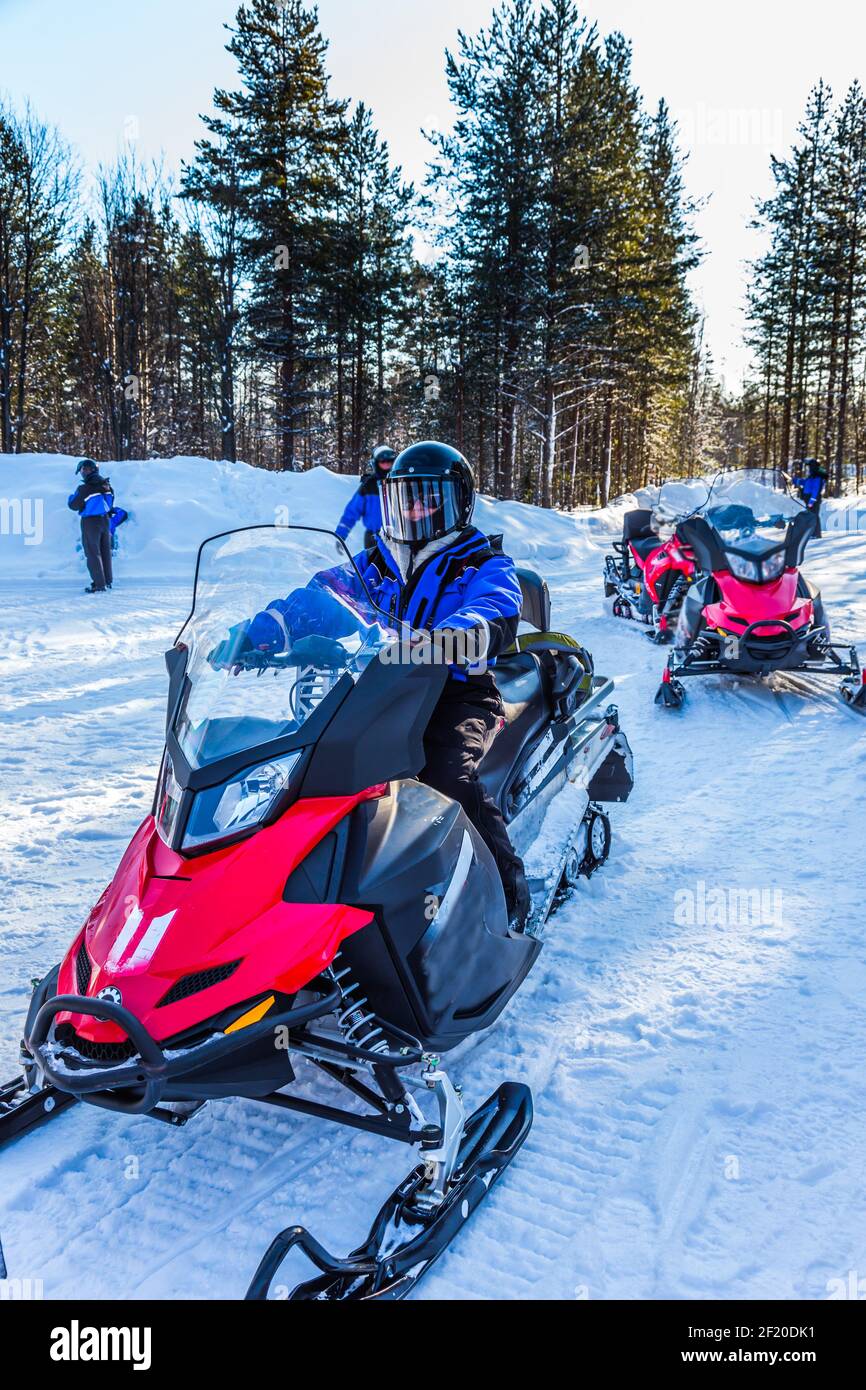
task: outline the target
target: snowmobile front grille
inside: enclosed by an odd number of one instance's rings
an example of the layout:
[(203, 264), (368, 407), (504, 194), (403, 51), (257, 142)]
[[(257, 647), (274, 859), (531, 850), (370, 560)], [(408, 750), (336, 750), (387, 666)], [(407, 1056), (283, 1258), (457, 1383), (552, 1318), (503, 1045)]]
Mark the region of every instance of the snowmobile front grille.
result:
[(69, 1043), (80, 1056), (85, 1060), (97, 1063), (114, 1064), (123, 1062), (134, 1056), (136, 1051), (133, 1043), (128, 1038), (120, 1043), (95, 1042), (84, 1038), (73, 1032), (69, 1038)]
[(757, 659), (764, 657), (769, 660), (782, 658), (788, 655), (794, 645), (793, 636), (786, 634), (757, 636), (752, 635), (747, 638), (745, 644), (747, 652)]
[(91, 975), (91, 962), (85, 945), (83, 941), (77, 954), (75, 965), (77, 985), (79, 995), (86, 995), (89, 987)]
[(240, 959), (233, 962), (190, 974), (175, 982), (160, 1000), (157, 1007), (162, 1007), (179, 1002), (201, 991), (223, 982), (233, 974), (241, 963)]

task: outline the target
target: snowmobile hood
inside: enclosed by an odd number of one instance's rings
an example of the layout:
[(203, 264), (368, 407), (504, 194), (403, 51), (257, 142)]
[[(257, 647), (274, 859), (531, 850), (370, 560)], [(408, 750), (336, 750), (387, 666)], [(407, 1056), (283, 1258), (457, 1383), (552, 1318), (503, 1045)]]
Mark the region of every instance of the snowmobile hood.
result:
[(798, 574), (796, 570), (785, 571), (777, 580), (761, 585), (738, 580), (728, 570), (713, 574), (722, 596), (718, 602), (707, 605), (705, 613), (708, 626), (725, 628), (734, 632), (750, 624), (774, 619), (784, 620), (795, 629), (812, 620), (812, 604), (810, 599), (798, 596)]
[[(159, 1042), (204, 1023), (235, 1005), (249, 1007), (249, 1001), (274, 993), (292, 995), (327, 967), (345, 938), (372, 920), (372, 913), (340, 905), (285, 902), (283, 895), (288, 876), (326, 834), (360, 802), (382, 791), (378, 788), (348, 797), (297, 800), (276, 823), (241, 843), (188, 860), (164, 846), (149, 815), (136, 832), (109, 887), (105, 890), (61, 966), (58, 992), (106, 997), (122, 1004), (145, 1024)], [(95, 1042), (121, 1042), (124, 1036), (115, 1024), (67, 1014), (57, 1022), (72, 1022), (80, 1036)]]

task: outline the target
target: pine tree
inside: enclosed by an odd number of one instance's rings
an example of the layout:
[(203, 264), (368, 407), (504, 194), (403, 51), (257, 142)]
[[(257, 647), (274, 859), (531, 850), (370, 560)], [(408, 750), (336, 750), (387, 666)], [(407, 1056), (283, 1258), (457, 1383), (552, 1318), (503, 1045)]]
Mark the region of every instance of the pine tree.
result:
[(346, 104), (330, 99), (325, 64), (326, 43), (319, 32), (315, 10), (306, 10), (299, 0), (253, 0), (239, 8), (228, 49), (236, 60), (242, 84), (236, 92), (217, 91), (214, 102), (225, 123), (236, 160), (244, 209), (243, 252), (252, 287), (249, 320), (254, 350), (275, 368), (275, 423), (281, 468), (294, 470), (299, 464), (298, 443), (304, 434), (312, 401), (311, 378), (317, 365), (313, 348), (321, 285), (334, 242), (333, 211), (338, 197), (337, 168), (346, 129), (342, 119)]
[(33, 389), (47, 358), (54, 359), (54, 323), (64, 294), (62, 254), (77, 186), (77, 174), (67, 149), (56, 131), (42, 123), (28, 107), (20, 118), (11, 108), (0, 107), (0, 452), (22, 452), (28, 440), (36, 443), (45, 427), (44, 398)]
[(231, 124), (220, 118), (202, 117), (212, 139), (197, 141), (195, 161), (183, 169), (182, 195), (195, 206), (201, 249), (215, 283), (212, 314), (213, 349), (217, 358), (219, 375), (218, 404), (220, 457), (233, 462), (237, 457), (236, 380), (237, 339), (241, 323), (242, 234), (244, 223), (244, 206), (238, 160)]

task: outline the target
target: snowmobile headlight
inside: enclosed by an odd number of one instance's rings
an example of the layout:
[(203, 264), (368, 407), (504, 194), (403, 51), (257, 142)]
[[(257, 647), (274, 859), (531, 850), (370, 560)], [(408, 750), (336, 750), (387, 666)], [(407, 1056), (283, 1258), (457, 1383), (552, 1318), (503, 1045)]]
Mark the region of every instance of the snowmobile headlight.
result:
[(731, 551), (727, 555), (731, 571), (736, 578), (746, 581), (758, 582), (760, 578), (759, 566), (756, 561)]
[(785, 566), (785, 553), (784, 549), (779, 549), (763, 559), (762, 568), (763, 577), (765, 581), (773, 580), (779, 577), (783, 571)]
[(265, 820), (287, 787), (292, 773), (301, 756), (300, 750), (246, 769), (225, 783), (199, 792), (194, 796), (181, 846), (181, 850), (191, 850), (251, 829)]
[(166, 844), (171, 844), (180, 813), (182, 802), (182, 790), (175, 777), (170, 756), (166, 749), (158, 785), (155, 818), (159, 832)]

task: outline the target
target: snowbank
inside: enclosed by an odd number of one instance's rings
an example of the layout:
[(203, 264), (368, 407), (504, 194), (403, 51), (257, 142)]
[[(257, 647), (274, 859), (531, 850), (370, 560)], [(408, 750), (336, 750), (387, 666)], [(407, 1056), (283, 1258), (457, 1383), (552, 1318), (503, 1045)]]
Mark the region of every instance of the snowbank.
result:
[[(319, 468), (299, 477), (270, 473), (241, 463), (230, 464), (191, 456), (162, 460), (107, 462), (100, 469), (112, 481), (118, 503), (129, 511), (132, 519), (118, 533), (125, 570), (143, 578), (188, 575), (198, 545), (208, 536), (237, 526), (288, 520), (299, 522), (316, 520), (327, 514), (335, 519), (350, 494), (352, 481)], [(78, 553), (79, 517), (67, 508), (67, 498), (76, 485), (76, 458), (54, 455), (29, 455), (19, 459), (0, 457), (0, 575), (33, 579), (84, 574), (83, 557)]]
[[(334, 527), (359, 480), (318, 467), (301, 474), (274, 473), (244, 465), (184, 456), (165, 460), (107, 462), (100, 469), (112, 481), (118, 504), (130, 511), (131, 520), (119, 530), (120, 573), (141, 579), (190, 577), (198, 545), (207, 537), (240, 526), (279, 522)], [(67, 508), (67, 498), (76, 485), (76, 457), (36, 454), (18, 457), (0, 456), (0, 577), (29, 581), (84, 576), (85, 570), (79, 543), (79, 518)], [(489, 532), (505, 532), (513, 554), (523, 562), (564, 560), (576, 538), (575, 518), (518, 504), (481, 499), (475, 522)], [(349, 541), (360, 548), (363, 533), (358, 527)]]
[[(114, 485), (118, 503), (129, 511), (132, 519), (119, 531), (119, 571), (127, 578), (190, 580), (197, 547), (206, 537), (240, 526), (279, 522), (334, 527), (358, 480), (318, 467), (301, 474), (274, 473), (248, 466), (183, 455), (174, 459), (110, 462), (101, 466)], [(504, 533), (507, 550), (518, 562), (537, 566), (550, 577), (569, 571), (590, 549), (607, 550), (611, 537), (621, 532), (623, 514), (632, 507), (662, 505), (666, 513), (686, 512), (705, 503), (712, 484), (712, 504), (737, 501), (759, 514), (795, 512), (800, 504), (761, 484), (760, 475), (743, 472), (669, 483), (618, 498), (602, 511), (550, 512), (524, 504), (480, 498), (474, 521), (488, 533)], [(85, 576), (78, 517), (67, 508), (67, 499), (76, 484), (76, 457), (35, 453), (18, 457), (0, 456), (0, 578), (24, 582), (69, 578), (74, 583)], [(825, 532), (866, 532), (866, 498), (849, 497), (825, 503), (822, 516)], [(363, 535), (358, 527), (350, 540), (360, 547)]]

